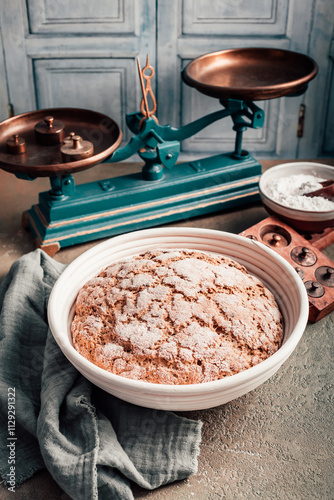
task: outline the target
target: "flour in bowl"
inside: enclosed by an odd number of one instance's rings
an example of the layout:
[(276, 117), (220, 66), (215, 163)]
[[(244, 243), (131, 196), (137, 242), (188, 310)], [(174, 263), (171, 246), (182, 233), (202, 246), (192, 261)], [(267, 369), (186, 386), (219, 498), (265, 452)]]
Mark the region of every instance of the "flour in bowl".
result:
[(320, 183), (326, 180), (309, 174), (296, 174), (290, 176), (277, 179), (271, 182), (271, 184), (266, 187), (266, 194), (274, 201), (290, 208), (315, 212), (320, 211), (329, 211), (334, 210), (334, 202), (331, 201), (320, 196), (312, 197), (306, 197), (305, 194), (315, 191), (323, 187)]

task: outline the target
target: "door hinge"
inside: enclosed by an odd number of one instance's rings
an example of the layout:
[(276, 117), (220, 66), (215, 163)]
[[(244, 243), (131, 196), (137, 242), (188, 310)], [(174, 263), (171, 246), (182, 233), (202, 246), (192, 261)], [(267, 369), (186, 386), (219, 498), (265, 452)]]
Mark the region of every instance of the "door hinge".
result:
[(12, 103), (8, 103), (7, 110), (8, 108), (8, 117), (10, 118), (14, 116), (14, 107)]
[(297, 137), (299, 138), (303, 137), (304, 124), (305, 118), (305, 114), (306, 106), (303, 104), (300, 105), (298, 120)]

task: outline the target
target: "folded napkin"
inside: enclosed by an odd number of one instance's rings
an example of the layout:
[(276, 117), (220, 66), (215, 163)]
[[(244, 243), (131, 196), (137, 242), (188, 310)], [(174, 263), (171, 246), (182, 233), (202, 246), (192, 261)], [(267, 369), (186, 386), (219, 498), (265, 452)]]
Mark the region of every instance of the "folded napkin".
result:
[(201, 434), (201, 422), (179, 417), (171, 412), (142, 408), (122, 401), (97, 388), (84, 378), (67, 360), (54, 340), (47, 323), (47, 303), (52, 286), (64, 268), (41, 250), (35, 250), (15, 262), (0, 287), (0, 471), (1, 478), (7, 483), (6, 487), (14, 489), (37, 471), (46, 467), (63, 490), (74, 499), (133, 499), (131, 488), (132, 481), (144, 488), (152, 489), (176, 480), (183, 479), (196, 472)]

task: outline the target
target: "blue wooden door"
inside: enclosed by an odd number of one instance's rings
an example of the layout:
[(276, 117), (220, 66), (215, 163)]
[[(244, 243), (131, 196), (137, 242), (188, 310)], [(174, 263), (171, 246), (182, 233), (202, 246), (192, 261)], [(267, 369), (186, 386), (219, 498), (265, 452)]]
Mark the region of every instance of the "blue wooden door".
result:
[[(144, 65), (147, 52), (156, 71), (156, 77), (153, 85), (157, 98), (159, 123), (179, 126), (220, 108), (218, 100), (204, 96), (182, 83), (180, 73), (185, 64), (199, 55), (216, 50), (241, 47), (274, 47), (302, 52), (311, 56), (319, 63), (320, 72), (302, 97), (276, 99), (260, 103), (266, 114), (264, 128), (245, 132), (243, 146), (259, 158), (314, 158), (333, 154), (334, 99), (333, 82), (333, 32), (334, 0), (160, 0), (45, 0), (1, 0), (0, 7), (1, 18), (0, 61), (0, 119), (7, 118), (9, 108), (16, 114), (38, 108), (73, 106), (91, 109), (111, 115), (119, 124), (124, 134), (124, 144), (130, 137), (125, 121), (125, 114), (139, 110), (141, 95), (136, 63), (136, 56)], [(226, 119), (209, 127), (194, 137), (182, 143), (181, 159), (233, 150), (234, 136), (230, 119)], [(305, 110), (303, 137), (297, 137), (298, 119), (302, 104)]]
[[(301, 52), (314, 58), (319, 65), (319, 74), (310, 84), (307, 92), (301, 97), (275, 99), (257, 104), (264, 109), (266, 116), (264, 128), (256, 130), (248, 130), (244, 135), (243, 146), (260, 158), (314, 158), (324, 155), (333, 155), (333, 107), (334, 103), (333, 74), (333, 58), (329, 58), (334, 24), (334, 0), (232, 0), (216, 0), (212, 1), (198, 0), (159, 2), (157, 31), (158, 35), (158, 55), (159, 67), (158, 82), (159, 108), (165, 121), (175, 124), (184, 124), (220, 107), (217, 101), (183, 85), (178, 76), (181, 70), (191, 59), (208, 52), (241, 47), (272, 47)], [(233, 150), (234, 132), (229, 118), (209, 127), (182, 144), (183, 156), (191, 157), (204, 151), (214, 153)], [(297, 137), (298, 119), (301, 108), (305, 110), (303, 133), (302, 137)], [(327, 112), (330, 102), (332, 107), (332, 113)]]
[(126, 130), (125, 114), (138, 110), (141, 98), (137, 72), (136, 57), (141, 55), (143, 65), (145, 61), (144, 55), (149, 52), (154, 65), (156, 61), (156, 47), (155, 0), (99, 0), (93, 2), (89, 0), (28, 0), (24, 3), (20, 0), (1, 0), (1, 21), (10, 99), (16, 114), (31, 110), (52, 107), (79, 107), (102, 112), (113, 118), (120, 126), (124, 134), (124, 142), (130, 138)]

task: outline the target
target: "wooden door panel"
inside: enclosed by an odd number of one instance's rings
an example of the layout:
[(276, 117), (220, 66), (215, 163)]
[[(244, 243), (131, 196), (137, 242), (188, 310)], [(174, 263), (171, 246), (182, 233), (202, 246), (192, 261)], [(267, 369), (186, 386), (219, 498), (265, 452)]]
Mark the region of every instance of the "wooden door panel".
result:
[(247, 36), (277, 36), (284, 35), (286, 31), (286, 27), (288, 10), (288, 0), (235, 0), (231, 1), (221, 0), (217, 0), (209, 2), (205, 0), (184, 0), (183, 4), (182, 23), (182, 31), (184, 35), (229, 35), (246, 37)]
[(6, 62), (9, 92), (15, 115), (38, 108), (75, 106), (103, 112), (112, 116), (119, 124), (124, 134), (124, 140), (129, 139), (125, 124), (125, 115), (138, 110), (140, 103), (140, 88), (135, 57), (140, 56), (141, 62), (144, 66), (146, 53), (149, 52), (152, 65), (156, 65), (156, 45), (155, 0), (100, 0), (96, 3), (89, 0), (58, 1), (40, 0), (5, 0), (0, 4), (1, 24), (4, 31)]
[(29, 20), (30, 32), (36, 34), (75, 34), (82, 34), (80, 35), (108, 33), (115, 34), (124, 33), (128, 35), (134, 34), (135, 30), (137, 15), (135, 14), (136, 2), (133, 0), (98, 0), (100, 1), (66, 0), (28, 0), (27, 5), (29, 16)]
[(113, 118), (121, 128), (123, 132), (124, 141), (129, 139), (125, 121), (125, 115), (128, 109), (135, 108), (139, 101), (137, 68), (135, 58), (111, 59), (100, 58), (90, 59), (63, 59), (34, 60), (34, 66), (35, 82), (37, 94), (37, 107), (40, 109), (48, 107), (73, 107), (86, 108), (103, 113)]
[(334, 58), (333, 38), (334, 16), (334, 0), (317, 0), (314, 4), (312, 23), (309, 33), (308, 49), (309, 55), (315, 59), (319, 66), (319, 72), (314, 82), (310, 84), (309, 88), (305, 95), (305, 105), (306, 105), (303, 136), (299, 141), (298, 148), (298, 158), (315, 158), (323, 156), (332, 156), (334, 152), (333, 143), (334, 125), (333, 115), (334, 111), (333, 57)]

